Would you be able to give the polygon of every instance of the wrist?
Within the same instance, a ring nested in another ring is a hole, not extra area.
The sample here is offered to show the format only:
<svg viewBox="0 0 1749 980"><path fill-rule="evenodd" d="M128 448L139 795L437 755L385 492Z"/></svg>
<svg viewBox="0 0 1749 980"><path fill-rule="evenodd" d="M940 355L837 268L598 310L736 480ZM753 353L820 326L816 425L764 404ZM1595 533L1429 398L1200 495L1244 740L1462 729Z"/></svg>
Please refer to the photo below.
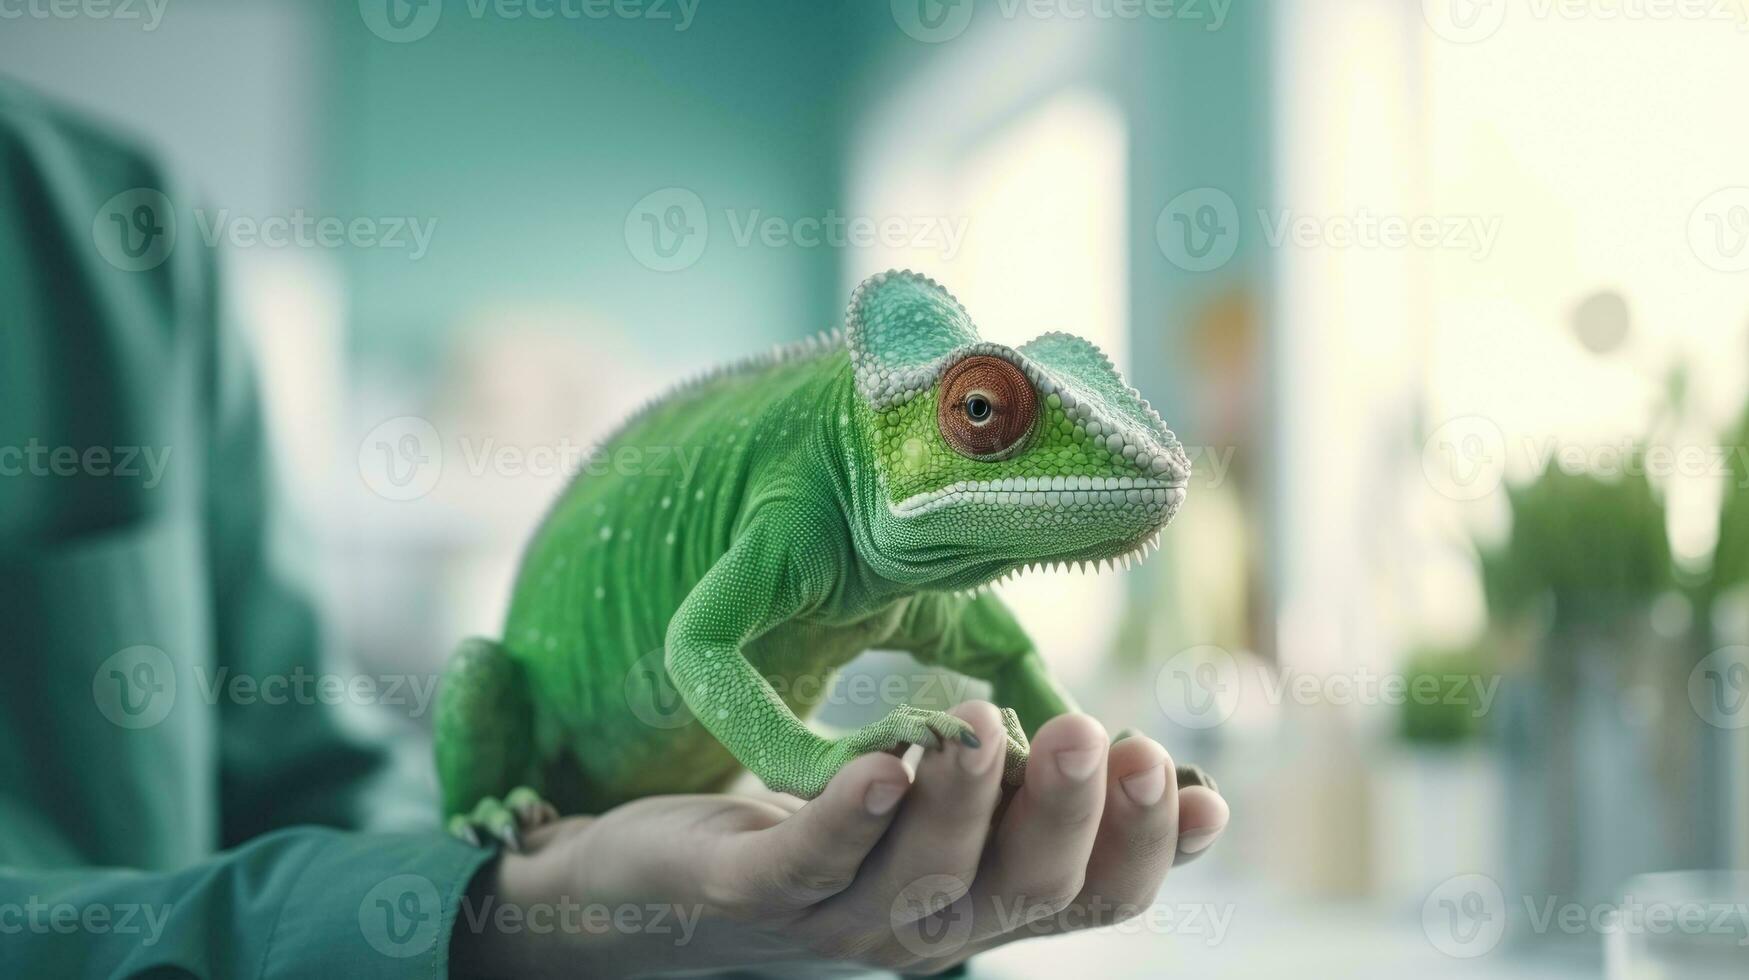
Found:
<svg viewBox="0 0 1749 980"><path fill-rule="evenodd" d="M567 833L529 853L503 852L482 867L465 891L453 925L450 940L450 976L456 980L480 980L501 977L594 976L618 976L622 971L607 968L616 937L590 917L590 907L605 900L585 893L587 886L570 859L571 841L579 835Z"/></svg>

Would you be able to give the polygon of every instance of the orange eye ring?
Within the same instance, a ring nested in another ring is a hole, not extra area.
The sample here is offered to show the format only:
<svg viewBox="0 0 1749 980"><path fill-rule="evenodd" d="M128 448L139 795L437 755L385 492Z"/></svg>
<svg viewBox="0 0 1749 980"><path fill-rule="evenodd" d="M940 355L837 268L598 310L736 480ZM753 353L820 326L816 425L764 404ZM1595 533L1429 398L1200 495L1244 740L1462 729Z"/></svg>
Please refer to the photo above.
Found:
<svg viewBox="0 0 1749 980"><path fill-rule="evenodd" d="M964 359L947 370L939 384L938 427L943 437L955 451L974 459L993 460L1009 454L1024 442L1033 427L1038 411L1036 391L1024 373L1007 359L991 355L976 355Z"/></svg>

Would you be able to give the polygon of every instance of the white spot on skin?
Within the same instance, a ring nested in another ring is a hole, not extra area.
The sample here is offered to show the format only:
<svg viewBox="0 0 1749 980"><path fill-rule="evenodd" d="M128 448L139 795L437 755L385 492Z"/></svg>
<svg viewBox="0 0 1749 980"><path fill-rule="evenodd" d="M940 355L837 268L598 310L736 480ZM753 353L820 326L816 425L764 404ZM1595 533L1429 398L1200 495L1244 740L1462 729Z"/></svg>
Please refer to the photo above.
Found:
<svg viewBox="0 0 1749 980"><path fill-rule="evenodd" d="M603 526L599 532L599 536L603 541L611 540L613 536L613 529L609 526Z"/></svg>
<svg viewBox="0 0 1749 980"><path fill-rule="evenodd" d="M595 597L599 600L603 600L606 595L605 587L597 586L595 590Z"/></svg>

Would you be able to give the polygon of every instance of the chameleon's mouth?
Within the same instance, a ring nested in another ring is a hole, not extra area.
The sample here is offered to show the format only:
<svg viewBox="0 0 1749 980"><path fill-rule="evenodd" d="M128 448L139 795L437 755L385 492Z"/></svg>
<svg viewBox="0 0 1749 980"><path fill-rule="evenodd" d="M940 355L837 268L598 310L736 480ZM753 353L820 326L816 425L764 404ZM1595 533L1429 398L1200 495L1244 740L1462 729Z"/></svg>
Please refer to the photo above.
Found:
<svg viewBox="0 0 1749 980"><path fill-rule="evenodd" d="M1157 511L1170 518L1186 497L1185 481L1167 481L1144 478L1075 476L1071 477L1019 477L988 481L960 481L945 487L914 495L890 506L895 516L912 517L959 505L986 504L1012 508L1040 508L1134 513L1141 510Z"/></svg>

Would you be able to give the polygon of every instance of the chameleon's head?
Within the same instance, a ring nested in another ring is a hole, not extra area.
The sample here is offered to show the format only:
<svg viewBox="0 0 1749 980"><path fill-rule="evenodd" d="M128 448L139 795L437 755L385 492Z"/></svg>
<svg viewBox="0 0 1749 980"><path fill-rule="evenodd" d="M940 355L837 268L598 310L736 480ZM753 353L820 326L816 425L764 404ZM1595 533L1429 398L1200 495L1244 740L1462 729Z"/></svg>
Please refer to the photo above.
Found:
<svg viewBox="0 0 1749 980"><path fill-rule="evenodd" d="M854 291L845 328L860 407L858 420L871 450L882 504L870 522L873 545L890 568L913 579L956 589L981 584L1027 565L1123 559L1149 545L1182 504L1191 466L1178 438L1092 343L1065 333L1047 333L1018 348L981 341L963 307L938 283L909 271L877 274Z"/></svg>

